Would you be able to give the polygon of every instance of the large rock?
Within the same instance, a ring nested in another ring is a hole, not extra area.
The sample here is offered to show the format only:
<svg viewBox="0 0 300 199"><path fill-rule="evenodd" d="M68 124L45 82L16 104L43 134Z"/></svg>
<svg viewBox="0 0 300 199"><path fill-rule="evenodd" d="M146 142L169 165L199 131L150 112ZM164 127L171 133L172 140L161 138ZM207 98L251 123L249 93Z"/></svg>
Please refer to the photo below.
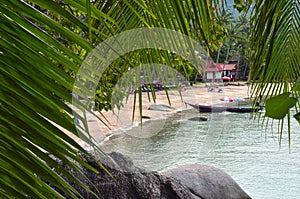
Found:
<svg viewBox="0 0 300 199"><path fill-rule="evenodd" d="M98 197L106 199L172 199L188 199L193 197L189 190L176 179L158 174L158 173L142 167L135 166L131 159L119 153L114 152L106 156L100 156L99 159L103 165L114 177L110 176L100 168L98 163L87 159L88 163L101 171L101 175L98 175L86 169L82 169L89 180L80 178L84 183L88 185L91 190L97 193ZM90 198L97 198L90 193L76 185L72 184L72 185L85 199ZM78 174L74 172L74 176L80 177ZM91 182L96 186L91 186Z"/></svg>
<svg viewBox="0 0 300 199"><path fill-rule="evenodd" d="M175 110L175 108L171 106L163 104L152 104L154 105L150 105L148 109L149 110L164 111L170 111Z"/></svg>
<svg viewBox="0 0 300 199"><path fill-rule="evenodd" d="M107 155L100 155L98 158L102 164L114 177L109 176L99 165L99 163L85 158L88 163L101 171L100 175L83 168L82 170L88 178L83 180L75 171L73 174L88 186L93 192L97 193L97 197L85 190L70 182L73 187L86 199L94 198L121 199L195 199L206 199L213 198L217 199L222 198L250 198L234 181L231 177L222 171L211 166L195 165L186 166L170 170L161 174L155 172L134 164L130 158L119 153L114 152ZM91 182L95 185L94 187Z"/></svg>
<svg viewBox="0 0 300 199"><path fill-rule="evenodd" d="M169 177L173 177L178 180L190 190L192 194L196 197L208 199L219 199L223 198L230 199L248 199L250 198L232 178L228 174L221 170L212 166L206 165L195 164L193 165L187 165L183 166L173 169L167 171L161 174Z"/></svg>

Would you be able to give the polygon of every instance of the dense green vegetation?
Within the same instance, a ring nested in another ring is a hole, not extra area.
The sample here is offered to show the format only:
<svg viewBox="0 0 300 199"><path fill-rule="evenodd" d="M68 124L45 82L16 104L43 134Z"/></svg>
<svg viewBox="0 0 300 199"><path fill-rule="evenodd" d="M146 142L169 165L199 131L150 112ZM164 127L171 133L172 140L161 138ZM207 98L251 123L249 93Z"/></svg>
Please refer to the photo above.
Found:
<svg viewBox="0 0 300 199"><path fill-rule="evenodd" d="M56 159L67 165L75 171L79 171L79 164L100 173L87 164L78 151L93 158L89 153L63 132L61 128L68 130L80 139L87 141L94 149L96 154L102 151L86 135L87 129L75 129L73 117L73 107L68 106L72 101L72 91L77 72L87 54L93 50L98 44L115 35L131 29L147 27L160 27L178 31L199 42L215 60L219 57L218 62L226 61L235 55L239 56L241 64L250 68L250 81L258 100L266 95L275 96L287 92L294 103L287 107L299 106L299 84L294 85L300 74L299 25L300 17L299 0L267 1L263 0L247 1L235 1L235 7L241 11L241 17L232 19L223 1L211 0L198 1L194 0L159 0L155 1L141 0L90 1L78 0L56 0L8 1L0 0L0 7L0 87L0 166L0 198L7 198L62 198L61 194L50 187L49 182L57 189L73 198L82 197L58 174L63 174L80 186L87 188L79 179L73 177ZM110 100L113 87L124 72L143 63L163 63L175 68L188 77L192 77L195 71L185 57L179 57L173 53L156 49L142 49L122 56L110 65L100 80L96 98L96 106L99 110L110 109ZM82 123L86 123L83 117L76 115ZM285 116L291 119L288 107ZM270 86L269 81L281 82ZM269 116L280 119L278 116L274 117L271 110ZM244 14L251 7L249 16ZM82 79L87 84L89 79Z"/></svg>

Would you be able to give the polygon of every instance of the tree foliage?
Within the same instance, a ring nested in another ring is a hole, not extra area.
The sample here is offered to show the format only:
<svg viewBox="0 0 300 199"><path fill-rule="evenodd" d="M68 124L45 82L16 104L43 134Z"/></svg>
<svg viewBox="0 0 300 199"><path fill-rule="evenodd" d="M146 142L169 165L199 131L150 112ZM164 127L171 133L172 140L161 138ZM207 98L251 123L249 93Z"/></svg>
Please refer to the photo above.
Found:
<svg viewBox="0 0 300 199"><path fill-rule="evenodd" d="M86 55L101 42L119 33L136 28L149 27L160 27L179 31L205 45L209 53L216 50L225 36L226 28L214 20L216 15L214 7L220 2L216 0L197 1L193 0L159 0L155 1L141 0L118 0L114 1L104 0L91 2L82 0L48 0L8 1L0 0L0 64L0 124L1 128L0 139L0 197L5 198L62 198L61 192L73 198L83 197L60 176L65 176L81 187L88 189L86 185L72 175L62 164L75 171L80 173L79 164L96 173L100 173L85 162L79 152L93 158L90 154L63 131L68 131L76 137L85 141L91 145L96 153L101 151L93 141L89 139L84 116L76 115L81 123L85 123L84 128L76 130L72 116L75 108L81 108L69 106L72 101L72 90L76 74ZM248 2L252 3L250 54L251 78L254 83L258 78L258 83L253 84L256 96L260 97L266 95L273 96L286 92L293 86L292 96L297 97L299 93L298 85L294 83L299 76L299 20L299 0L270 1L257 0ZM170 52L146 49L122 56L109 67L99 84L96 102L99 109L109 109L112 88L125 71L142 63L164 62L188 75L190 68L184 57L178 57ZM245 1L236 1L236 7L240 10L244 10L249 4ZM280 82L269 86L270 80ZM88 84L88 79L82 80Z"/></svg>
<svg viewBox="0 0 300 199"><path fill-rule="evenodd" d="M297 88L297 80L300 76L300 66L299 68L300 52L299 48L300 40L299 24L300 18L300 4L299 0L281 1L276 2L270 1L256 0L252 12L251 40L250 41L251 48L250 63L251 68L250 79L252 82L253 95L255 96L256 101L262 101L269 98L272 98L267 101L267 114L265 115L275 119L282 119L280 130L284 124L283 120L287 115L288 121L288 128L290 132L290 122L291 107L295 108L299 111L299 97L299 91L293 90L293 88ZM270 114L279 111L278 107L282 107L285 109L284 113L280 117L276 114Z"/></svg>
<svg viewBox="0 0 300 199"><path fill-rule="evenodd" d="M99 43L116 34L129 29L144 27L162 27L180 31L207 44L214 42L211 34L214 30L210 9L211 1L188 1L184 2L180 0L149 1L131 0L109 1L97 1L93 2L81 0L68 0L62 1L46 0L18 1L0 1L0 16L1 24L0 35L1 89L0 120L1 127L0 140L1 144L0 151L1 172L0 183L0 197L5 198L15 197L20 198L30 197L35 198L62 198L60 192L73 198L83 197L60 176L65 176L83 188L88 189L79 179L73 177L66 168L62 166L61 162L69 168L80 173L79 164L98 173L100 173L85 162L78 152L91 156L86 150L62 131L63 129L68 131L79 139L86 141L93 147L95 153L100 151L95 143L86 136L89 129L76 129L72 115L75 107L68 106L72 100L71 90L75 79L75 75L85 56ZM111 88L126 69L135 66L134 62L141 62L129 56L123 58L111 65L107 74L100 84L97 102L101 104L100 109L106 108L110 97L109 93ZM76 115L81 122L85 122L83 115ZM158 59L152 55L153 60ZM123 62L122 67L118 66Z"/></svg>

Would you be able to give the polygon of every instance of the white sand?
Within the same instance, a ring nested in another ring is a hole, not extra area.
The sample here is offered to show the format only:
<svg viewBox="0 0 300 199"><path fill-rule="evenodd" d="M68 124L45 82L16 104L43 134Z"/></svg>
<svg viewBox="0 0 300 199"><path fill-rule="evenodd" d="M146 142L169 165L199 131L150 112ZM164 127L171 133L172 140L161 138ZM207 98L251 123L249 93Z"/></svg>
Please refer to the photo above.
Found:
<svg viewBox="0 0 300 199"><path fill-rule="evenodd" d="M153 120L157 120L150 128L156 129L160 127L160 125L158 121L176 112L186 109L190 109L192 107L186 106L185 102L195 104L206 104L225 103L220 100L222 98L249 98L250 94L247 86L243 84L245 86L236 86L232 85L224 86L215 86L213 91L209 92L205 84L199 84L192 87L182 88L182 99L180 96L179 92L175 90L169 90L169 94L171 105L175 109L171 111L162 111L148 110L149 106L155 104L159 104L168 105L168 101L164 91L160 91L156 92L156 103L154 103L152 99L149 103L147 93L143 93L142 102L142 115L149 117ZM136 106L134 123L132 122L133 108L133 95L131 95L127 103L121 109L118 113L114 113L111 111L101 113L106 117L104 118L99 113L95 112L101 119L109 121L107 128L104 124L91 114L87 114L87 118L90 135L97 143L100 143L115 132L125 131L140 124L139 117L139 106ZM72 137L80 144L85 147L87 147L87 145L73 135ZM217 91L222 88L222 93ZM147 121L147 119L143 119L143 121ZM206 84L209 86L214 87L208 84Z"/></svg>

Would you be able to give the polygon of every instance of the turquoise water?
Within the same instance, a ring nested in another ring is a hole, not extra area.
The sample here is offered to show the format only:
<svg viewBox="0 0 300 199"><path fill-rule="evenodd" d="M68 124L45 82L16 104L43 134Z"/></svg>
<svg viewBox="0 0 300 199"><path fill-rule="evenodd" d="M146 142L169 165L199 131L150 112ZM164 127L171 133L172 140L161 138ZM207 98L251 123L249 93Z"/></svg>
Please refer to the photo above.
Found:
<svg viewBox="0 0 300 199"><path fill-rule="evenodd" d="M273 127L263 128L253 119L249 113L244 114L224 113L217 113L201 115L209 119L206 121L198 121L199 113L191 110L185 113L178 114L170 118L165 120L163 128L157 133L150 137L146 137L132 136L132 134L125 134L112 138L104 148L107 150L117 150L130 156L137 163L153 170L162 171L182 165L195 163L212 165L222 169L232 176L245 191L253 198L276 199L283 198L287 199L300 198L300 137L299 126L295 120L292 120L291 146L289 149L286 128L282 138L281 148L279 145L277 126L274 122ZM153 126L155 126L155 121L151 121L154 123L149 131L153 130ZM139 127L130 131L137 131ZM193 122L189 118L194 118ZM147 124L143 128L147 129Z"/></svg>

